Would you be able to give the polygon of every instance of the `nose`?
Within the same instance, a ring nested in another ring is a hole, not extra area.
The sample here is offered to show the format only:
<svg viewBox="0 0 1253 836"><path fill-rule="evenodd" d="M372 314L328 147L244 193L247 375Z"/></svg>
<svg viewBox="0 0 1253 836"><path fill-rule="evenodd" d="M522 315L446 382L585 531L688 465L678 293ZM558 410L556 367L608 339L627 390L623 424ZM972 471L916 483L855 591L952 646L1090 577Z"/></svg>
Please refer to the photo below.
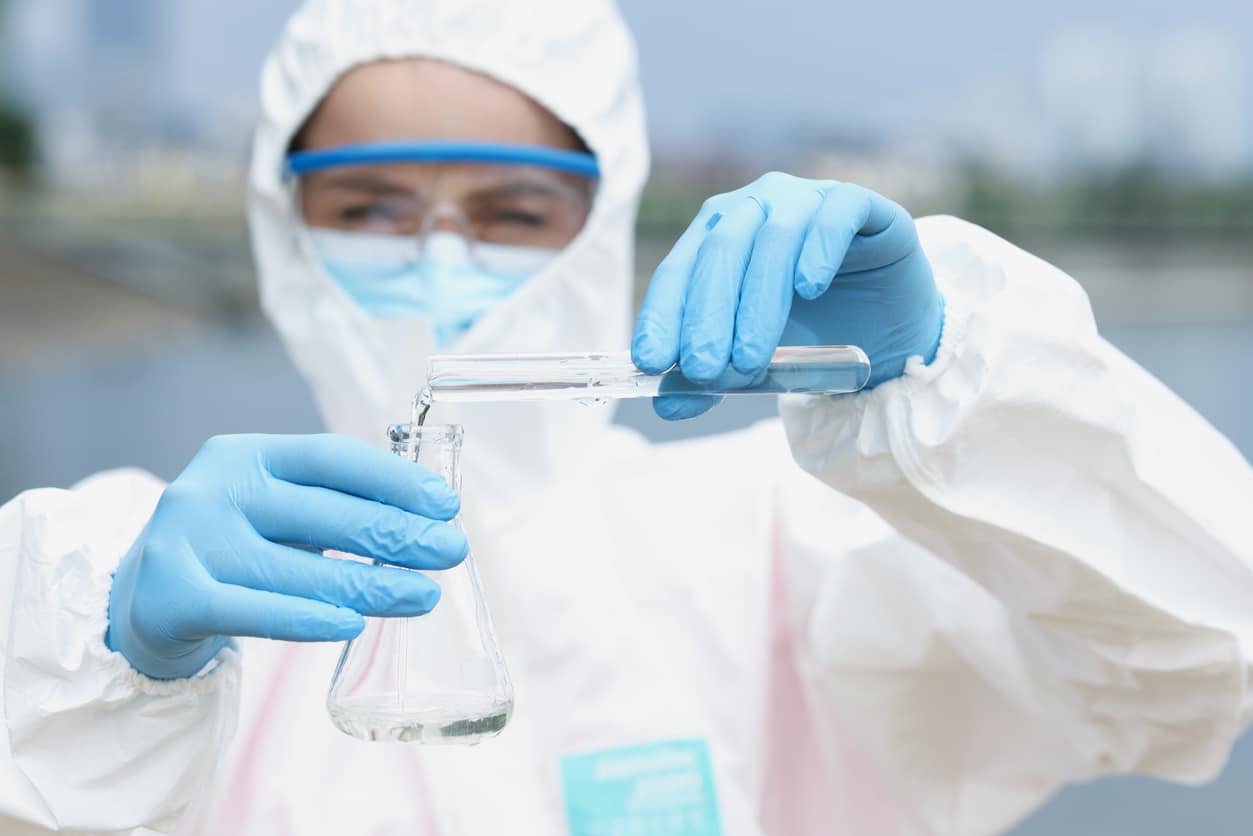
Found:
<svg viewBox="0 0 1253 836"><path fill-rule="evenodd" d="M456 233L468 239L472 237L472 232L469 222L461 208L455 204L441 203L433 207L427 214L424 220L420 234L420 238L424 238L431 233L437 231Z"/></svg>

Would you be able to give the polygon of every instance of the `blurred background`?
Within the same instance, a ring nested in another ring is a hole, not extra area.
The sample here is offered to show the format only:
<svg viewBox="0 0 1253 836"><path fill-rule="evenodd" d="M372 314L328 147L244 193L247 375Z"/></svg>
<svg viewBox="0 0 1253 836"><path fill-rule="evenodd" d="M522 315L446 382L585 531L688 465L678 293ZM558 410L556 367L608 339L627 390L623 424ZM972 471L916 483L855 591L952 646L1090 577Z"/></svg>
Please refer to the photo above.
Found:
<svg viewBox="0 0 1253 836"><path fill-rule="evenodd" d="M971 0L911 5L779 0L632 0L624 11L638 37L656 161L640 219L639 287L706 195L740 185L766 169L854 181L888 194L918 214L948 212L978 222L1058 264L1084 283L1106 336L1181 393L1250 456L1253 449L1253 149L1253 5L1244 0L1056 0L1038 5ZM209 434L241 431L304 432L320 426L308 394L259 313L243 214L244 177L261 59L295 2L286 0L0 0L0 502L29 486L65 486L101 468L133 464L173 478ZM1014 832L1020 836L1051 834L1242 834L1253 832L1253 741L1245 740L1222 778L1205 788L1178 788L1144 779L1114 779L1068 789ZM657 439L724 430L758 418L772 405L728 404L696 421L672 426L653 419L646 404L630 404L620 417Z"/></svg>

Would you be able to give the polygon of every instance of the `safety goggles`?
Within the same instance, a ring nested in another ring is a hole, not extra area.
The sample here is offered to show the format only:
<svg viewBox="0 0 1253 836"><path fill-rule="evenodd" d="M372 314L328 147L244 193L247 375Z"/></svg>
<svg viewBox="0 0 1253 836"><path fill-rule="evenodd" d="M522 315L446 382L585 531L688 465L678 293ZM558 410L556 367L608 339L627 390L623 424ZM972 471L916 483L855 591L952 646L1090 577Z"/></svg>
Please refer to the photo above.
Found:
<svg viewBox="0 0 1253 836"><path fill-rule="evenodd" d="M290 153L286 160L287 176L296 187L296 198L306 224L314 229L403 238L416 243L415 258L432 231L448 231L462 234L473 249L476 244L560 250L578 234L589 214L600 171L592 154L538 146L491 143L417 141L413 142L360 144Z"/></svg>

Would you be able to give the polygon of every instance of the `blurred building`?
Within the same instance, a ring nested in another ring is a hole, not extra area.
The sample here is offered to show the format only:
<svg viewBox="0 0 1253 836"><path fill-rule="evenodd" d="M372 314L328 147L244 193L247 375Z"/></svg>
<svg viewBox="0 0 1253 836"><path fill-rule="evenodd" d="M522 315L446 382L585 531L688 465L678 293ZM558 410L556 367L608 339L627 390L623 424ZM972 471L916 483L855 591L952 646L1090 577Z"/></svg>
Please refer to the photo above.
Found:
<svg viewBox="0 0 1253 836"><path fill-rule="evenodd" d="M255 107L196 108L177 101L170 88L169 76L186 30L176 25L180 6L157 0L10 0L6 30L12 86L35 118L45 179L58 190L126 193L138 199L181 199L209 194L237 195Z"/></svg>
<svg viewBox="0 0 1253 836"><path fill-rule="evenodd" d="M1142 158L1146 149L1146 103L1142 87L1140 59L1135 46L1128 38L1112 31L1092 30L1062 31L1047 42L1039 58L1037 76L1038 118L1044 122L1036 127L1051 141L1050 154L1057 165L1100 169L1127 167Z"/></svg>
<svg viewBox="0 0 1253 836"><path fill-rule="evenodd" d="M971 80L947 121L954 143L969 156L1026 176L1064 172L1092 173L1148 165L1189 177L1223 177L1253 167L1253 134L1250 123L1249 62L1236 34L1216 28L1173 29L1154 38L1140 38L1110 29L1064 28L1050 36L1039 51L1033 71L1001 73Z"/></svg>
<svg viewBox="0 0 1253 836"><path fill-rule="evenodd" d="M1231 32L1210 29L1193 29L1170 33L1148 52L1144 75L1149 156L1155 161L1186 174L1215 177L1249 165L1253 160L1253 136L1250 131L1247 43L1242 45Z"/></svg>
<svg viewBox="0 0 1253 836"><path fill-rule="evenodd" d="M804 177L852 182L885 195L917 212L925 211L943 204L945 198L958 191L960 174L953 160L934 146L916 146L898 143L863 143L830 141L815 144L800 157L796 173Z"/></svg>

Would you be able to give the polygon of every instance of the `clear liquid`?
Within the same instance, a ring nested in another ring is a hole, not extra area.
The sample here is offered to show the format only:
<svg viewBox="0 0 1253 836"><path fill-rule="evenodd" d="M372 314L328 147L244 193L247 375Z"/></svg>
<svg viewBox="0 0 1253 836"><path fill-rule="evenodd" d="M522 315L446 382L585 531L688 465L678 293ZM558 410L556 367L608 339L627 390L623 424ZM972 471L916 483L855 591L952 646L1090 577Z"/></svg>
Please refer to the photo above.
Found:
<svg viewBox="0 0 1253 836"><path fill-rule="evenodd" d="M419 404L434 401L454 403L553 400L574 400L593 404L612 399L680 394L773 395L792 393L821 394L845 394L863 388L870 375L870 362L862 350L852 346L791 346L777 349L766 369L754 375L741 374L730 367L714 381L696 382L686 379L678 365L658 375L647 375L636 367L626 352L607 354L531 354L435 355L428 359L428 385L415 402L414 424L419 413Z"/></svg>
<svg viewBox="0 0 1253 836"><path fill-rule="evenodd" d="M447 695L442 700L423 694L409 699L426 703L430 707L402 710L396 703L395 697L370 697L328 705L328 712L334 725L341 731L356 738L371 741L472 745L498 734L505 726L512 712L512 704L477 695Z"/></svg>
<svg viewBox="0 0 1253 836"><path fill-rule="evenodd" d="M411 426L421 427L424 426L425 421L432 404L433 398L433 393L431 388L428 386L423 388L413 401L411 415ZM416 446L415 448L415 461L416 459Z"/></svg>

